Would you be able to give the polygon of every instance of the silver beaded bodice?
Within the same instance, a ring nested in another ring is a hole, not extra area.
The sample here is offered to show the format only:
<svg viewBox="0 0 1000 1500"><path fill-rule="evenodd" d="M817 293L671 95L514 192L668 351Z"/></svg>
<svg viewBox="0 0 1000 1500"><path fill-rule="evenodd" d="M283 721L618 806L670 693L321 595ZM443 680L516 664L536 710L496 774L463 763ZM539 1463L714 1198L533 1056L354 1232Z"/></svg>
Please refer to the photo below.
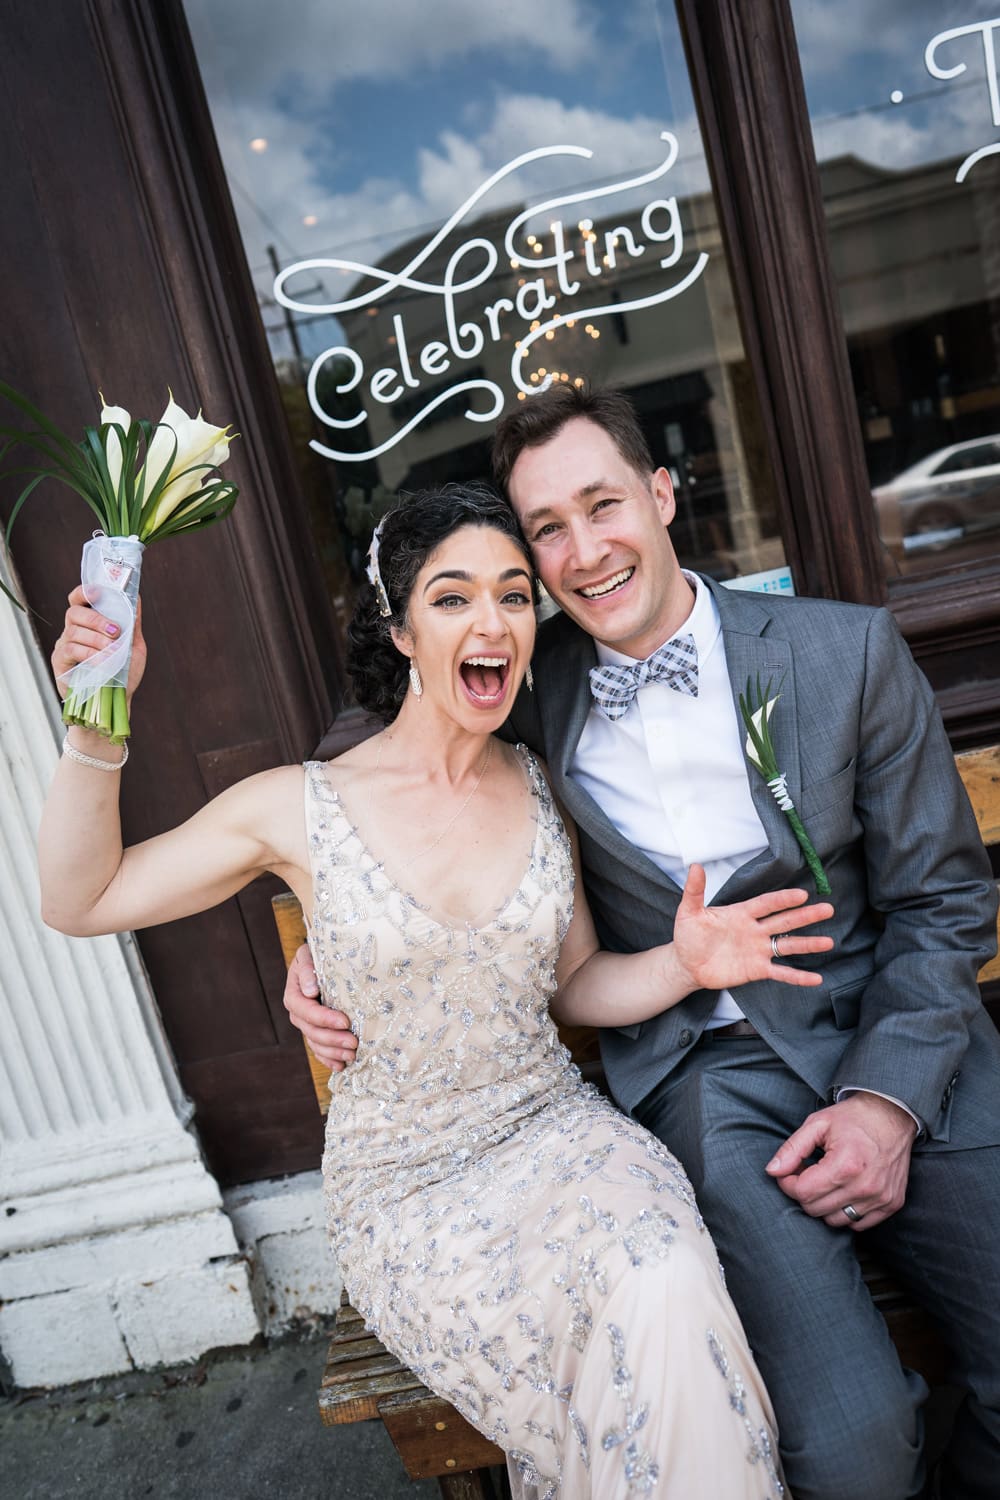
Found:
<svg viewBox="0 0 1000 1500"><path fill-rule="evenodd" d="M515 891L491 919L475 927L442 921L392 881L349 821L321 763L307 766L314 904L310 941L325 1002L349 1015L359 1042L356 1060L333 1080L325 1149L332 1158L329 1190L334 1216L382 1215L409 1179L425 1184L447 1175L488 1145L510 1134L538 1105L580 1085L547 1008L555 986L555 960L571 916L573 879L569 845L543 776L528 751L518 748L535 794L535 831L527 867Z"/></svg>

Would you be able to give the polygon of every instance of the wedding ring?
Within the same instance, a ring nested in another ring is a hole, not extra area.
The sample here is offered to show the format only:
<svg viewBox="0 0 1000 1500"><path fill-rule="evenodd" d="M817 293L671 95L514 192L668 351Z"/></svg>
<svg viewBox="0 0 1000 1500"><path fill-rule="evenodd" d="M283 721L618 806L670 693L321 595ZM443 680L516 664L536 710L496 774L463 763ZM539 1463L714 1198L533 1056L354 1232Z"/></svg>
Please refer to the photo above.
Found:
<svg viewBox="0 0 1000 1500"><path fill-rule="evenodd" d="M857 1223L861 1221L863 1217L851 1204L843 1206L842 1211L849 1220L853 1223Z"/></svg>
<svg viewBox="0 0 1000 1500"><path fill-rule="evenodd" d="M782 956L778 946L779 938L785 934L780 934L778 935L772 935L770 941L772 954L774 959L780 959Z"/></svg>

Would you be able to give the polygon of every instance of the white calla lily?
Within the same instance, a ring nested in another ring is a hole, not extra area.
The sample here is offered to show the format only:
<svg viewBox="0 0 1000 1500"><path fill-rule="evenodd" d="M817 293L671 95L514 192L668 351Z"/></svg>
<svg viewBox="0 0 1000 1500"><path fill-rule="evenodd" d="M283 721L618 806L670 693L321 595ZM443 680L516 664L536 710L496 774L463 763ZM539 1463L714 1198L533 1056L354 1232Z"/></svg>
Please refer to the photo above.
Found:
<svg viewBox="0 0 1000 1500"><path fill-rule="evenodd" d="M105 449L109 473L115 492L119 488L122 466L122 448L118 434L113 428L106 434ZM101 425L114 424L121 427L126 436L132 426L132 416L125 408L118 406L110 406L104 401L103 393L99 392L102 405L99 421Z"/></svg>
<svg viewBox="0 0 1000 1500"><path fill-rule="evenodd" d="M164 523L183 502L202 487L208 474L228 458L229 448L228 428L221 428L205 421L200 414L191 418L171 397L151 441L145 464L139 477L143 484L143 494L148 495L167 470L166 482L154 511L143 527L143 534L148 535Z"/></svg>
<svg viewBox="0 0 1000 1500"><path fill-rule="evenodd" d="M769 721L778 700L778 695L770 699L752 714L751 721L756 732L760 734L762 730L762 725ZM745 754L757 771L766 775L765 769L758 756L751 736L748 734L745 744Z"/></svg>

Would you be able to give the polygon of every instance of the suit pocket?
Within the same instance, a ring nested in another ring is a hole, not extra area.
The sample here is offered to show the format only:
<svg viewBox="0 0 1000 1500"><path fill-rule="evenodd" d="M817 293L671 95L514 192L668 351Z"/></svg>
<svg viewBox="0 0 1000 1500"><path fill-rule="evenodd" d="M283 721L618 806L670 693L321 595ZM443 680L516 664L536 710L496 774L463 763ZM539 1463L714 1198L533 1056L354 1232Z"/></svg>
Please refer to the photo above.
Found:
<svg viewBox="0 0 1000 1500"><path fill-rule="evenodd" d="M799 800L799 812L807 832L822 858L855 842L861 833L861 825L856 813L854 800L856 761L853 757L844 768L833 776L803 788Z"/></svg>
<svg viewBox="0 0 1000 1500"><path fill-rule="evenodd" d="M858 1025L861 1001L872 976L866 974L864 978L847 983L831 991L829 1001L834 1017L835 1024L838 1030L854 1030Z"/></svg>
<svg viewBox="0 0 1000 1500"><path fill-rule="evenodd" d="M800 796L800 813L804 816L816 816L849 797L853 800L856 760L855 755L841 770L832 776L803 787Z"/></svg>

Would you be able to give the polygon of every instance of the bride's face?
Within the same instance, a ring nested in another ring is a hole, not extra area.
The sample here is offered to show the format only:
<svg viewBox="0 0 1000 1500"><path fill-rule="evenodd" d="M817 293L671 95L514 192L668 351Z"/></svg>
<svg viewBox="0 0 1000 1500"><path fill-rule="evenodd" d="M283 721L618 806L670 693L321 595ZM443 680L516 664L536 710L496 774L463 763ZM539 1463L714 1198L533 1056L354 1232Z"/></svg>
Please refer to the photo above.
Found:
<svg viewBox="0 0 1000 1500"><path fill-rule="evenodd" d="M417 577L407 609L408 630L392 633L399 649L416 661L423 684L425 705L436 705L460 724L479 733L495 730L507 717L529 662L534 643L535 628L530 569L522 552L508 537L491 526L464 526L456 530L434 550Z"/></svg>

